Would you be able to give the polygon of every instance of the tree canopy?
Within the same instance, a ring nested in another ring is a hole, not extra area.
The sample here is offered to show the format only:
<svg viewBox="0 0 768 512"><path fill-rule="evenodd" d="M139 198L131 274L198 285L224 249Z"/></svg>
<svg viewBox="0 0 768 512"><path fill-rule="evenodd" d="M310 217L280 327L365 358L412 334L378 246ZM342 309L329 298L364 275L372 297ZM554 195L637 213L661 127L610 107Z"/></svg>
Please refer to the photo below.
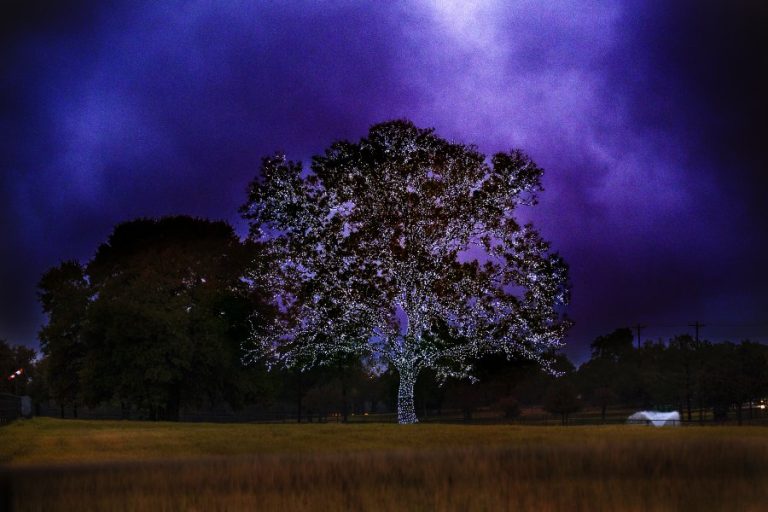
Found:
<svg viewBox="0 0 768 512"><path fill-rule="evenodd" d="M85 350L83 335L87 305L90 299L90 291L84 268L77 261L65 261L56 267L49 269L42 277L38 285L38 296L44 312L48 317L48 322L39 332L40 345L47 358L45 369L48 388L51 397L61 405L76 405L82 398L80 376Z"/></svg>
<svg viewBox="0 0 768 512"><path fill-rule="evenodd" d="M310 170L280 155L264 158L259 176L250 185L248 199L241 211L250 224L250 239L267 243L274 263L266 274L255 273L272 292L281 313L270 329L253 332L251 356L287 365L311 366L341 352L359 354L397 369L400 379L398 414L400 422L414 422L413 385L420 370L431 367L442 377L471 375L471 362L483 353L502 352L511 357L532 358L547 366L546 354L559 347L568 324L561 308L568 302L567 266L531 224L519 224L514 215L518 205L535 205L543 171L520 150L496 154L488 160L475 147L447 141L428 129L420 129L407 120L375 124L360 142L337 141L322 155L313 157Z"/></svg>
<svg viewBox="0 0 768 512"><path fill-rule="evenodd" d="M244 262L253 260L257 248L252 244L243 244L228 224L183 216L157 219L141 219L119 224L85 267L75 262L65 262L47 272L39 284L40 298L49 321L40 332L41 344L46 355L51 393L59 404L119 402L125 407L135 407L153 418L176 419L182 406L195 404L203 400L226 400L236 406L249 391L250 382L240 362L240 345L250 332L249 315L262 304L243 278Z"/></svg>

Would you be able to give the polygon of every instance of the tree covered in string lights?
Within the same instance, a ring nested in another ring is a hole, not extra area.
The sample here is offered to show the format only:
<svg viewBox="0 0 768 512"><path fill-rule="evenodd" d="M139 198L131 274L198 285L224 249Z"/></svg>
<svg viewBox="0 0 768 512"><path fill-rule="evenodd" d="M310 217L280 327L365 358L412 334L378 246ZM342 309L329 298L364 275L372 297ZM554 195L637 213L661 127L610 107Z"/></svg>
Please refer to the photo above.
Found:
<svg viewBox="0 0 768 512"><path fill-rule="evenodd" d="M474 147L447 141L428 129L419 129L407 120L375 124L360 142L337 141L321 156L315 156L309 169L280 155L264 158L258 178L250 184L247 202L240 211L250 224L250 237L267 244L272 263L251 273L255 284L270 289L281 314L269 324L254 318L254 330L247 348L250 357L302 368L328 363L341 354L357 354L374 364L391 366L399 372L398 422L416 423L413 399L414 384L421 369L432 368L439 377L471 377L472 363L479 355L493 352L533 359L548 367L547 355L559 347L569 323L561 311L568 299L567 265L530 224L521 225L514 217L516 206L536 204L542 170L520 150L496 154L489 160Z"/></svg>

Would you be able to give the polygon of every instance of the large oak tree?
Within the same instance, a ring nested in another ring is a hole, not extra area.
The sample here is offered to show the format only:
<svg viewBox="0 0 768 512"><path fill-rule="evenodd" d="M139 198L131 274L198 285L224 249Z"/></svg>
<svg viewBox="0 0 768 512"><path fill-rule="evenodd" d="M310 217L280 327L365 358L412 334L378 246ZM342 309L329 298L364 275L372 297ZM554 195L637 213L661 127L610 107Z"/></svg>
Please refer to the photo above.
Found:
<svg viewBox="0 0 768 512"><path fill-rule="evenodd" d="M398 420L402 423L414 423L413 387L420 370L431 367L440 376L470 376L472 360L487 352L503 352L512 357L532 358L546 365L546 354L559 347L568 323L561 310L568 300L567 266L531 224L520 224L514 215L518 206L536 204L542 170L520 150L496 154L489 160L474 147L447 141L428 129L420 129L408 121L392 121L373 126L360 142L336 141L323 155L314 157L310 170L279 155L264 159L258 178L252 182L242 213L251 224L250 238L269 243L273 263L268 272L256 271L253 278L272 291L281 314L270 330L252 333L251 356L266 357L273 362L304 367L329 361L335 353L354 353L395 368L399 374Z"/></svg>

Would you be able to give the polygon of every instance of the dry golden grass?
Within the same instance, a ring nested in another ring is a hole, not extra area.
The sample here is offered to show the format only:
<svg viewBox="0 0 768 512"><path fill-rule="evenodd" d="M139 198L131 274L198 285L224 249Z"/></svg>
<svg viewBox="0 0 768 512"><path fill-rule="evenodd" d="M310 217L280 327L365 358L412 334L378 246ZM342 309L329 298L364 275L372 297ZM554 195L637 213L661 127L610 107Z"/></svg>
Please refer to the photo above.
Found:
<svg viewBox="0 0 768 512"><path fill-rule="evenodd" d="M603 427L531 427L435 425L213 425L62 421L38 419L11 425L0 430L0 452L6 505L21 510L378 510L766 510L768 494L768 429L696 427L672 429L621 426Z"/></svg>

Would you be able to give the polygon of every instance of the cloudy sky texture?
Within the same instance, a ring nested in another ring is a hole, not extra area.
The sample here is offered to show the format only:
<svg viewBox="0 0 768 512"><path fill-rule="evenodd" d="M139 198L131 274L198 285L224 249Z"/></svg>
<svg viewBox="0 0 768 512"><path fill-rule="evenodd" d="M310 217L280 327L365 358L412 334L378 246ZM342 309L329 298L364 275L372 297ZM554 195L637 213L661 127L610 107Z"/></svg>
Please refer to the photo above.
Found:
<svg viewBox="0 0 768 512"><path fill-rule="evenodd" d="M568 313L576 321L566 353L583 361L591 339L623 325L647 324L642 337L656 339L692 331L689 322L705 322L704 338L768 341L768 229L765 180L768 101L766 42L767 10L758 2L560 0L556 2L524 1L299 2L193 1L10 2L2 16L0 98L0 338L33 346L43 318L35 298L35 285L43 271L64 259L88 260L116 223L142 216L188 214L228 220L245 233L236 212L263 156L278 150L305 162L336 139L360 139L372 123L404 117L447 138L477 145L485 154L521 147L546 170L540 205L520 213L533 220L572 266L573 301Z"/></svg>

